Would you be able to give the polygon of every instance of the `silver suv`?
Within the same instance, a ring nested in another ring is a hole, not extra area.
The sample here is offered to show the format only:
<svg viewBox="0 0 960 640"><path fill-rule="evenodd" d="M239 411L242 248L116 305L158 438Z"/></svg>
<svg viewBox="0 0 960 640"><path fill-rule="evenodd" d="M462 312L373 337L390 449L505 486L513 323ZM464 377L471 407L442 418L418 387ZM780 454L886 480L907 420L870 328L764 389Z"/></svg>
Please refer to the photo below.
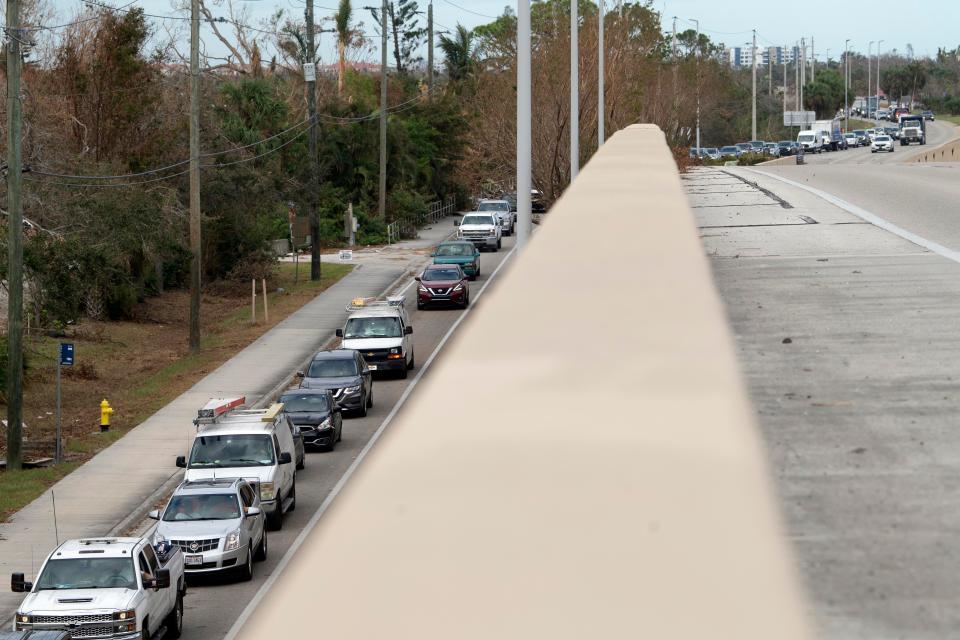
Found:
<svg viewBox="0 0 960 640"><path fill-rule="evenodd" d="M477 212L493 212L500 218L502 231L502 235L507 236L512 236L515 225L515 214L512 210L511 203L505 199L484 199L479 202L477 208Z"/></svg>
<svg viewBox="0 0 960 640"><path fill-rule="evenodd" d="M155 541L166 541L180 548L184 555L185 573L207 573L225 571L235 572L241 580L251 580L253 573L253 560L264 561L267 555L267 535L259 497L249 482L239 478L218 478L182 482L177 488L163 511L151 511L149 517L159 521L155 535Z"/></svg>

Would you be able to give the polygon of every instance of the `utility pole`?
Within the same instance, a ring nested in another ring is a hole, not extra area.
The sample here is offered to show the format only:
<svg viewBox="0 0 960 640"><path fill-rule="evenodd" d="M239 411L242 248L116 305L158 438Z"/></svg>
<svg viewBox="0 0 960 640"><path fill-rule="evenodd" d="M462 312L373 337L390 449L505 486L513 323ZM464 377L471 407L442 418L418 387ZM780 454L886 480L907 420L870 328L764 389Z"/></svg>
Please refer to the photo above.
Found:
<svg viewBox="0 0 960 640"><path fill-rule="evenodd" d="M813 35L811 38L811 82L815 82L815 41Z"/></svg>
<svg viewBox="0 0 960 640"><path fill-rule="evenodd" d="M571 184L579 173L579 34L579 16L577 0L572 0L570 12L570 133L570 178Z"/></svg>
<svg viewBox="0 0 960 640"><path fill-rule="evenodd" d="M784 45L782 52L783 76L783 110L785 115L787 108L788 79L787 65L787 58L786 53L787 49L787 45Z"/></svg>
<svg viewBox="0 0 960 640"><path fill-rule="evenodd" d="M804 91L804 86L806 82L806 49L805 38L801 38L801 52L802 62L800 70L800 84L799 88L800 104L800 110L805 109L803 97Z"/></svg>
<svg viewBox="0 0 960 640"><path fill-rule="evenodd" d="M381 38L382 42L380 120L379 196L378 207L378 215L385 221L386 208L387 148L387 47L388 40L387 35L387 15L388 9L387 0L383 0L381 11Z"/></svg>
<svg viewBox="0 0 960 640"><path fill-rule="evenodd" d="M190 73L189 180L190 237L191 259L190 275L191 279L190 291L189 348L192 353L197 353L200 348L201 256L200 168L200 140L199 135L200 101L199 42L199 25L200 19L199 0L191 0Z"/></svg>
<svg viewBox="0 0 960 640"><path fill-rule="evenodd" d="M598 42L598 148L604 144L605 138L605 57L604 32L604 17L605 11L604 0L598 0L599 13Z"/></svg>
<svg viewBox="0 0 960 640"><path fill-rule="evenodd" d="M849 45L850 41L848 38L845 43L844 62L845 71L844 72L844 102L845 108L844 112L845 120L845 132L849 132L849 101L848 103L849 93L848 85L849 79Z"/></svg>
<svg viewBox="0 0 960 640"><path fill-rule="evenodd" d="M872 59L872 46L875 41L870 41L868 45L868 53L867 57L868 65L868 71L865 95L867 102L867 114L869 117L870 99L870 90L872 83L871 63Z"/></svg>
<svg viewBox="0 0 960 640"><path fill-rule="evenodd" d="M676 31L677 17L673 16L672 42L671 46L673 81L673 101L672 110L674 121L673 127L675 132L679 127L679 120L678 116L679 108L678 68L677 42Z"/></svg>
<svg viewBox="0 0 960 640"><path fill-rule="evenodd" d="M798 112L800 108L800 53L799 42L795 43L793 59L794 57L795 83L795 108Z"/></svg>
<svg viewBox="0 0 960 640"><path fill-rule="evenodd" d="M752 53L752 91L753 95L752 104L752 136L751 140L757 140L757 97L756 74L757 70L756 57L756 30L753 28Z"/></svg>
<svg viewBox="0 0 960 640"><path fill-rule="evenodd" d="M700 115L701 99L700 57L699 36L699 21L695 19L690 20L695 23L696 29L695 41L696 71L696 145L699 154L701 147Z"/></svg>
<svg viewBox="0 0 960 640"><path fill-rule="evenodd" d="M768 95L772 95L772 62L774 55L774 47L767 47L768 59Z"/></svg>
<svg viewBox="0 0 960 640"><path fill-rule="evenodd" d="M428 67L427 71L428 77L428 94L432 100L432 95L434 80L434 32L433 9L433 4L431 0L428 6L427 14L428 30Z"/></svg>
<svg viewBox="0 0 960 640"><path fill-rule="evenodd" d="M880 46L885 40L879 40L877 44L877 58L876 73L877 77L876 88L877 104L876 109L879 110L879 105L880 97L879 99L880 89Z"/></svg>
<svg viewBox="0 0 960 640"><path fill-rule="evenodd" d="M310 184L309 188L310 212L311 257L311 281L317 281L321 280L321 253L318 186L319 175L318 166L316 98L315 39L314 0L306 0L306 22L307 54L308 60L304 67L304 74L309 122L308 137L308 152L310 156Z"/></svg>
<svg viewBox="0 0 960 640"><path fill-rule="evenodd" d="M516 165L517 171L516 187L517 193L518 225L516 247L521 252L529 240L532 230L531 194L532 184L532 114L531 31L530 0L518 0L517 23L517 151Z"/></svg>
<svg viewBox="0 0 960 640"><path fill-rule="evenodd" d="M9 226L8 253L8 356L7 385L7 469L20 470L22 462L22 442L23 330L22 317L23 295L23 226L21 188L22 184L22 151L21 147L22 113L20 89L22 57L20 40L25 32L20 29L20 0L6 0L7 122L7 177Z"/></svg>

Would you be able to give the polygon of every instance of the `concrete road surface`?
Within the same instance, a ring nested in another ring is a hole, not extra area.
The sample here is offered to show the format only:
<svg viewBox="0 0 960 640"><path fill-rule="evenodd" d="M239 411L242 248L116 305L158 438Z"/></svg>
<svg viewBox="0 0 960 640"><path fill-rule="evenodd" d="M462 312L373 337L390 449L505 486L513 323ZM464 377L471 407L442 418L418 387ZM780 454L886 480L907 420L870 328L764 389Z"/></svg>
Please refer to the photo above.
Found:
<svg viewBox="0 0 960 640"><path fill-rule="evenodd" d="M960 381L960 266L948 248L943 256L854 215L809 192L742 168L696 170L684 180L736 337L738 353L767 444L771 471L776 479L788 533L793 541L823 638L827 640L939 640L959 637L960 611L960 431L957 427ZM955 168L807 166L776 168L802 184L813 183L896 217L897 223L926 235L915 239L932 247L931 238L960 248L960 232L948 228L960 191Z"/></svg>

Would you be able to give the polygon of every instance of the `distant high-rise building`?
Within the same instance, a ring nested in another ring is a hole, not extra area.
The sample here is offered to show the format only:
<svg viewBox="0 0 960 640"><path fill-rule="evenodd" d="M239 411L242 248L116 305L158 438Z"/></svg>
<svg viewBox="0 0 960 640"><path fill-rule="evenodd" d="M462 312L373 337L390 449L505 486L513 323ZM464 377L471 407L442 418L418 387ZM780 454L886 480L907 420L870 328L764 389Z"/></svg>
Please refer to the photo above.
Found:
<svg viewBox="0 0 960 640"><path fill-rule="evenodd" d="M791 64L800 57L799 47L784 48L778 47L757 48L757 66L767 65L772 61L774 65ZM731 66L735 68L753 66L753 54L752 47L746 46L744 47L733 47L725 49L724 60Z"/></svg>

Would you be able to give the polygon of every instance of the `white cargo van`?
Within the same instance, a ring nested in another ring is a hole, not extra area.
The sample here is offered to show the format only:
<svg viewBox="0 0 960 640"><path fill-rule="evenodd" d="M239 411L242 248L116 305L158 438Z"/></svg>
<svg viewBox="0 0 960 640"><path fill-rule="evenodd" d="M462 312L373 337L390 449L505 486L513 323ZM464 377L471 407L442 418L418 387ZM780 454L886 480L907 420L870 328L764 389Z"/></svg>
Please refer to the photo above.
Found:
<svg viewBox="0 0 960 640"><path fill-rule="evenodd" d="M821 153L823 150L823 136L820 132L812 130L803 130L798 135L797 141L805 153Z"/></svg>

